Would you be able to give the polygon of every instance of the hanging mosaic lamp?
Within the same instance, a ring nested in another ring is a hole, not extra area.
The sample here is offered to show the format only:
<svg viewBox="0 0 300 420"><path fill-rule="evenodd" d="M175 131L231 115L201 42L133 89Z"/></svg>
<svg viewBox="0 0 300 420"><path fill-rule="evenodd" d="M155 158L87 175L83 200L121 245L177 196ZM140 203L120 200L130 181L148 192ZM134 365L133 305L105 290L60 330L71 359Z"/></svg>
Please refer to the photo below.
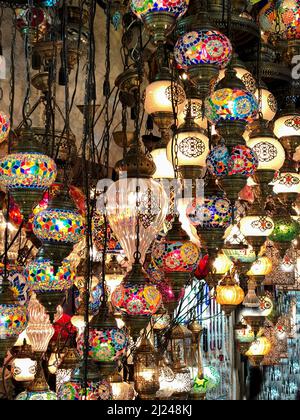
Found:
<svg viewBox="0 0 300 420"><path fill-rule="evenodd" d="M159 309L162 299L161 293L159 291L150 281L150 279L140 263L134 263L130 272L125 277L122 283L114 291L111 296L111 302L114 308L122 313L122 318L129 329L131 335L135 340L139 337L140 333L148 324L152 315Z"/></svg>
<svg viewBox="0 0 300 420"><path fill-rule="evenodd" d="M118 328L116 321L106 305L102 304L98 313L91 321L89 327L89 349L88 354L89 358L95 362L97 362L101 373L105 376L113 374L117 368L117 362L125 355L128 343L128 338L125 330ZM85 342L84 333L77 338L77 347L80 355L83 356Z"/></svg>
<svg viewBox="0 0 300 420"><path fill-rule="evenodd" d="M131 0L130 7L132 11L144 24L147 30L153 37L153 42L156 44L161 43L165 43L168 35L172 32L176 23L176 20L185 14L188 8L189 0L177 0L173 1L165 0Z"/></svg>
<svg viewBox="0 0 300 420"><path fill-rule="evenodd" d="M280 170L285 161L285 151L282 145L275 137L265 121L259 118L253 127L248 141L247 142L247 146L251 148L255 153L258 159L258 166L253 179L259 184L263 197L266 198L271 192L271 186L270 184L274 178L275 172Z"/></svg>
<svg viewBox="0 0 300 420"><path fill-rule="evenodd" d="M247 90L253 94L255 93L257 84L255 79L251 73L247 68L243 62L244 61L241 61L236 53L233 53L232 59L231 61L231 65L236 72L236 74L237 78L241 80L244 84ZM221 69L219 75L219 81L223 79L225 76L225 69Z"/></svg>
<svg viewBox="0 0 300 420"><path fill-rule="evenodd" d="M29 44L33 44L43 39L44 36L49 28L51 24L51 15L47 10L40 7L34 7L31 9L28 7L24 8L16 8L16 26L24 38L28 37Z"/></svg>
<svg viewBox="0 0 300 420"><path fill-rule="evenodd" d="M74 283L76 273L71 263L66 260L65 259L55 272L54 263L50 259L45 257L45 251L43 247L41 247L35 259L27 264L24 271L25 276L31 290L35 292L39 300L46 309L50 316L51 320L53 320L57 307L63 304L66 296L66 291L72 287Z"/></svg>
<svg viewBox="0 0 300 420"><path fill-rule="evenodd" d="M173 293L178 302L182 294L182 289L186 284L192 273L196 268L200 257L200 249L192 242L191 242L189 237L183 229L178 216L175 217L172 227L168 232L164 240L157 244L153 251L153 258L156 265L160 270L164 272L166 282L170 285Z"/></svg>
<svg viewBox="0 0 300 420"><path fill-rule="evenodd" d="M54 160L44 154L41 146L35 142L30 128L25 128L21 133L16 143L12 143L11 153L0 160L0 186L8 190L13 199L18 205L25 220L27 220L33 209L41 200L45 191L52 185L55 180L57 172Z"/></svg>
<svg viewBox="0 0 300 420"><path fill-rule="evenodd" d="M284 258L286 252L291 246L293 240L297 238L300 232L300 228L299 223L290 216L285 208L276 208L276 214L272 215L272 218L274 222L274 229L272 233L269 238L274 244L280 253L280 257Z"/></svg>
<svg viewBox="0 0 300 420"><path fill-rule="evenodd" d="M186 97L185 92L180 82L172 79L174 79L170 71L167 67L162 67L154 79L154 81L147 86L145 92L144 110L152 117L154 122L160 130L162 141L166 146L170 139L169 131L174 121L174 107L176 109L181 105L185 103Z"/></svg>
<svg viewBox="0 0 300 420"><path fill-rule="evenodd" d="M209 93L213 84L217 79L219 74L219 70L225 67L230 62L232 55L232 47L229 39L210 24L208 15L205 8L197 13L197 21L190 32L186 33L178 39L174 49L175 59L179 67L187 71L189 78L193 84L197 86L201 98L204 99Z"/></svg>
<svg viewBox="0 0 300 420"><path fill-rule="evenodd" d="M44 251L44 257L52 261L56 272L61 265L64 259L67 258L73 249L74 245L82 239L85 231L84 220L78 211L73 201L70 197L68 191L63 190L49 202L47 209L35 215L33 225L33 231L36 237L42 242Z"/></svg>
<svg viewBox="0 0 300 420"><path fill-rule="evenodd" d="M2 367L7 352L14 344L17 340L18 336L23 332L27 325L26 308L25 306L21 306L17 299L14 295L10 288L10 285L7 276L4 275L4 277L0 286L0 364Z"/></svg>
<svg viewBox="0 0 300 420"><path fill-rule="evenodd" d="M10 121L8 117L2 112L0 112L0 143L1 143L7 139L9 135L10 131Z"/></svg>

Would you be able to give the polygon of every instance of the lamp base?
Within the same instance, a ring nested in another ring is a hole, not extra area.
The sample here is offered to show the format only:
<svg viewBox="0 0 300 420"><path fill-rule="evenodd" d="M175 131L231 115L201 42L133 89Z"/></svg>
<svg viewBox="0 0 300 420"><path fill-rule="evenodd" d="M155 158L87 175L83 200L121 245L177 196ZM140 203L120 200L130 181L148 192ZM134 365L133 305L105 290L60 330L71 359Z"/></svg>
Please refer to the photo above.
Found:
<svg viewBox="0 0 300 420"><path fill-rule="evenodd" d="M176 19L174 15L170 13L166 12L156 12L152 13L147 13L143 20L144 23L148 31L152 36L153 43L156 45L158 44L162 44L166 43L168 35L171 33L176 23Z"/></svg>
<svg viewBox="0 0 300 420"><path fill-rule="evenodd" d="M219 73L218 66L210 64L201 64L195 65L189 67L188 71L189 77L192 83L197 86L200 97L204 99L204 98L208 96L212 88L218 77Z"/></svg>
<svg viewBox="0 0 300 420"><path fill-rule="evenodd" d="M66 294L65 291L42 292L37 291L36 292L37 298L38 300L45 308L50 317L51 322L53 322L56 311L58 306L63 304L65 299Z"/></svg>

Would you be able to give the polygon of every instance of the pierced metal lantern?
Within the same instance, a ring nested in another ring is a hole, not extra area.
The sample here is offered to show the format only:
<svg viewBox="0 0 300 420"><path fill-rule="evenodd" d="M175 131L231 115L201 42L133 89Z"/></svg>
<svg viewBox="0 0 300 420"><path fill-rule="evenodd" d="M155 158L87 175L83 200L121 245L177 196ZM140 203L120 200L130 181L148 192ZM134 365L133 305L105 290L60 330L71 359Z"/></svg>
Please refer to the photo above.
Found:
<svg viewBox="0 0 300 420"><path fill-rule="evenodd" d="M135 353L133 358L134 370L134 378L135 388L138 393L142 399L149 400L154 399L156 393L160 387L159 381L158 358L157 354L154 348L149 339L143 337L141 343L137 349Z"/></svg>
<svg viewBox="0 0 300 420"><path fill-rule="evenodd" d="M12 144L11 153L0 160L0 186L7 189L10 193L14 200L18 205L26 221L34 208L41 200L45 191L52 185L55 180L57 172L54 160L43 153L41 146L35 143L30 129L23 130L16 143Z"/></svg>

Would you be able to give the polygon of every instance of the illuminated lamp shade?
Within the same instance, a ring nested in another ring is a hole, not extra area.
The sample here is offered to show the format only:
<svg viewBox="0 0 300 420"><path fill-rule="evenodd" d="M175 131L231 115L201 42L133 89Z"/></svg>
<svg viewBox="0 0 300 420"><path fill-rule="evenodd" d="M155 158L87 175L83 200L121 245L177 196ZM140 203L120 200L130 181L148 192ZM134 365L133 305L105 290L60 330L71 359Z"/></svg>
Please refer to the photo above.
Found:
<svg viewBox="0 0 300 420"><path fill-rule="evenodd" d="M252 151L249 147L242 145L234 146L230 154L226 146L221 145L215 147L209 154L207 160L207 167L211 174L217 177L224 177L227 175L231 176L236 175L240 175L248 177L252 176L256 172L258 165L258 159L254 151Z"/></svg>
<svg viewBox="0 0 300 420"><path fill-rule="evenodd" d="M171 318L170 317L167 313L158 313L153 315L151 320L153 325L153 330L162 330L166 328L170 325Z"/></svg>
<svg viewBox="0 0 300 420"><path fill-rule="evenodd" d="M176 241L164 240L157 244L153 251L153 258L155 263L158 268L162 270L166 273L178 272L189 273L195 270L200 257L200 251L196 244L190 241Z"/></svg>
<svg viewBox="0 0 300 420"><path fill-rule="evenodd" d="M278 116L280 117L275 120L274 127L274 133L279 139L283 137L294 136L299 136L300 134L300 114L294 112L292 113L288 113L283 116Z"/></svg>
<svg viewBox="0 0 300 420"><path fill-rule="evenodd" d="M216 288L216 299L217 303L221 306L227 316L229 316L234 309L240 304L242 303L245 296L243 290L235 281L232 276L232 274L228 274L221 282Z"/></svg>
<svg viewBox="0 0 300 420"><path fill-rule="evenodd" d="M236 73L237 78L241 80L244 84L248 92L254 93L256 89L256 81L253 76L247 69L241 60L239 60L237 56L234 54L233 56L232 63L231 63ZM219 80L223 79L225 76L225 72L222 68L219 74Z"/></svg>
<svg viewBox="0 0 300 420"><path fill-rule="evenodd" d="M241 249L237 249L223 248L223 252L232 262L239 261L245 263L251 263L255 261L256 259L256 255L252 248L248 246L248 248Z"/></svg>
<svg viewBox="0 0 300 420"><path fill-rule="evenodd" d="M216 196L212 196L207 198L202 199L198 198L193 201L187 208L186 212L189 220L192 225L196 226L200 226L205 229L226 228L231 224L232 220L232 209L230 201L226 198Z"/></svg>
<svg viewBox="0 0 300 420"><path fill-rule="evenodd" d="M11 365L11 369L12 375L14 380L18 382L29 382L33 381L35 377L36 371L37 362L29 357L24 358L19 356L17 356L17 358L13 360L12 364Z"/></svg>
<svg viewBox="0 0 300 420"><path fill-rule="evenodd" d="M232 268L233 264L231 260L225 255L223 254L219 254L215 259L213 263L213 267L215 271L216 274L224 275Z"/></svg>
<svg viewBox="0 0 300 420"><path fill-rule="evenodd" d="M18 205L24 217L27 219L32 212L33 207L38 204L42 198L43 194L54 182L57 174L57 170L56 165L53 159L45 155L41 149L40 145L36 144L33 139L32 132L30 129L23 129L21 137L12 146L11 153L0 160L0 185L3 189L7 189L10 193L14 200Z"/></svg>
<svg viewBox="0 0 300 420"><path fill-rule="evenodd" d="M69 192L63 189L59 194L50 201L47 209L35 215L33 223L33 231L35 235L42 243L46 258L49 258L53 263L56 268L60 266L62 262L71 252L75 244L77 243L83 238L85 230L84 219L77 209L73 201L69 196Z"/></svg>
<svg viewBox="0 0 300 420"><path fill-rule="evenodd" d="M107 308L101 306L99 313L93 318L90 324L89 335L89 345L88 354L91 359L96 362L100 362L102 367L103 368L102 364L107 362L116 362L122 358L127 350L128 338L125 331L118 328L115 318L108 312ZM77 338L77 349L82 357L84 353L85 343L84 333ZM112 363L113 369L114 371L116 366Z"/></svg>
<svg viewBox="0 0 300 420"><path fill-rule="evenodd" d="M25 305L27 303L29 296L29 289L28 284L24 275L24 268L16 266L8 266L7 269L8 280L10 284L10 288L16 298L21 305ZM1 267L0 263L0 284L1 286L4 276L4 267Z"/></svg>
<svg viewBox="0 0 300 420"><path fill-rule="evenodd" d="M18 304L17 302L13 303L13 299L10 304L2 302L0 297L0 340L11 339L11 338L16 340L19 334L21 334L26 327L27 323L26 312L26 308Z"/></svg>
<svg viewBox="0 0 300 420"><path fill-rule="evenodd" d="M36 258L32 261L28 263L25 269L24 273L30 288L33 291L45 291L43 292L62 290L67 290L72 287L75 279L76 274L71 264L68 260L64 260L62 264L56 274L54 271L53 263L49 260L38 254Z"/></svg>
<svg viewBox="0 0 300 420"><path fill-rule="evenodd" d="M258 258L252 265L250 270L248 271L247 275L250 276L265 276L269 275L272 271L272 262L268 257L264 256L259 258Z"/></svg>
<svg viewBox="0 0 300 420"><path fill-rule="evenodd" d="M36 392L23 392L19 394L16 398L16 400L22 401L26 401L43 400L57 400L57 396L55 392L48 390L50 391Z"/></svg>
<svg viewBox="0 0 300 420"><path fill-rule="evenodd" d="M206 99L205 104L205 110L206 116L211 123L215 124L221 121L244 121L251 122L256 115L258 106L255 97L248 91L236 88L224 88L215 91L211 96Z"/></svg>
<svg viewBox="0 0 300 420"><path fill-rule="evenodd" d="M296 239L300 232L300 228L298 222L294 220L288 215L286 216L280 216L274 217L274 229L272 233L269 237L269 239L275 242L287 242L289 243L295 239Z"/></svg>
<svg viewBox="0 0 300 420"><path fill-rule="evenodd" d="M199 125L202 129L206 130L207 128L207 121L206 117L202 114L202 100L197 98L192 98L190 99L186 99L186 101L179 105L178 108L178 113L177 118L178 126L179 126L184 123L186 117L188 112L190 106L191 112L191 116L194 120L195 123Z"/></svg>
<svg viewBox="0 0 300 420"><path fill-rule="evenodd" d="M280 169L283 165L285 160L285 151L283 147L279 141L273 137L256 137L251 139L247 142L247 146L251 148L255 153L258 159L258 170L272 170L276 171Z"/></svg>
<svg viewBox="0 0 300 420"><path fill-rule="evenodd" d="M250 326L248 325L243 325L243 327L238 329L236 327L235 330L235 340L239 343L251 343L255 341L255 335Z"/></svg>
<svg viewBox="0 0 300 420"><path fill-rule="evenodd" d="M133 263L136 250L136 233L137 223L139 220L139 239L140 243L139 250L141 254L140 262L144 262L146 253L152 242L155 238L162 228L168 211L168 198L162 186L157 182L151 179L141 178L129 178L127 179L121 179L110 186L107 191L108 202L106 207L109 223L120 243L129 262L129 266ZM137 208L137 197L140 205ZM137 194L137 187L140 189Z"/></svg>
<svg viewBox="0 0 300 420"><path fill-rule="evenodd" d="M272 345L270 341L267 337L263 336L261 336L256 339L251 345L249 349L246 353L246 356L249 357L250 362L254 365L259 365L265 356L267 356L270 352L272 348Z"/></svg>
<svg viewBox="0 0 300 420"><path fill-rule="evenodd" d="M99 252L103 251L105 238L105 230L107 231L106 238L106 245L107 253L117 253L122 251L121 246L111 228L108 222L105 225L105 220L102 213L100 211L96 210L93 216L92 221L93 242Z"/></svg>
<svg viewBox="0 0 300 420"><path fill-rule="evenodd" d="M109 377L109 382L111 386L112 390L113 400L134 400L136 396L136 393L134 388L130 383L126 382L123 381L122 376L118 374L115 374L111 377Z"/></svg>
<svg viewBox="0 0 300 420"><path fill-rule="evenodd" d="M258 89L256 90L254 95L257 101L258 101L259 97L261 97L260 109L261 111L262 117L263 119L268 121L272 121L275 116L277 112L277 102L275 97L270 91L263 87L260 90L260 95Z"/></svg>
<svg viewBox="0 0 300 420"><path fill-rule="evenodd" d="M154 179L171 179L175 178L174 169L172 163L168 160L167 156L167 152L166 148L159 148L151 151L151 154L156 167L156 170L153 176Z"/></svg>
<svg viewBox="0 0 300 420"><path fill-rule="evenodd" d="M274 225L273 221L270 217L266 216L244 216L240 221L240 228L241 232L246 238L252 236L261 237L266 237L270 236L274 229Z"/></svg>
<svg viewBox="0 0 300 420"><path fill-rule="evenodd" d="M180 126L177 133L174 138L169 141L167 148L167 158L171 163L173 158L176 155L175 150L177 150L178 168L191 166L204 167L206 166L206 159L209 152L209 142L208 137L204 134L201 128L195 124L195 126L190 128L185 123Z"/></svg>
<svg viewBox="0 0 300 420"><path fill-rule="evenodd" d="M148 324L152 315L156 313L160 306L162 301L162 297L160 292L152 282L140 263L135 263L130 271L123 280L122 284L115 289L111 296L111 303L115 310L120 311L123 315L123 319L126 325L130 330L131 335L134 339L138 338L141 330L145 328Z"/></svg>
<svg viewBox="0 0 300 420"><path fill-rule="evenodd" d="M298 0L281 0L275 3L271 1L266 4L261 10L259 15L259 19L262 29L266 34L276 36L281 39L288 40L300 39L300 34L299 29L300 21L299 12L300 6ZM278 29L276 22L276 16L278 16Z"/></svg>
<svg viewBox="0 0 300 420"><path fill-rule="evenodd" d="M185 102L186 98L184 90L179 84L173 83L169 80L156 80L147 86L145 93L145 101L144 106L145 110L149 115L163 112L173 114L173 103L176 107Z"/></svg>
<svg viewBox="0 0 300 420"><path fill-rule="evenodd" d="M281 172L277 174L276 175L272 183L273 185L273 190L275 194L279 194L290 193L300 194L300 174L299 174L295 172L288 173L290 172Z"/></svg>
<svg viewBox="0 0 300 420"><path fill-rule="evenodd" d="M187 70L189 67L201 64L212 64L217 65L220 69L226 67L230 60L232 55L232 47L228 38L217 30L201 30L189 32L178 39L174 49L175 59L179 67Z"/></svg>
<svg viewBox="0 0 300 420"><path fill-rule="evenodd" d="M78 367L73 370L70 381L63 383L60 387L57 394L58 396L58 400L69 400L73 401L90 400L112 400L112 389L110 383L105 379L99 379L99 373L96 365L90 360L88 360L87 381L87 385L85 390L84 388L85 368L83 363Z"/></svg>
<svg viewBox="0 0 300 420"><path fill-rule="evenodd" d="M9 134L10 130L10 121L8 117L2 112L0 112L0 143L1 143L6 140Z"/></svg>

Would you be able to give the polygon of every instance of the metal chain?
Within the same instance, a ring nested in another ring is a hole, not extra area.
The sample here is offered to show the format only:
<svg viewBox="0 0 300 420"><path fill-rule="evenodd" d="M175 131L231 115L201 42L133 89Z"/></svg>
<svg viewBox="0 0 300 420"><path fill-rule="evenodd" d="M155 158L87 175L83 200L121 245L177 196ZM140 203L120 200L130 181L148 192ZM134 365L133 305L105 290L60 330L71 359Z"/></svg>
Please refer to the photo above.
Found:
<svg viewBox="0 0 300 420"><path fill-rule="evenodd" d="M33 0L28 0L28 7L26 15L27 23L27 31L25 31L24 38L25 61L26 71L26 92L24 100L22 112L23 116L23 121L25 125L30 127L33 124L29 116L30 112L30 107L31 85L31 66L30 62L32 53L32 47L29 40L30 36L30 27L33 17Z"/></svg>

